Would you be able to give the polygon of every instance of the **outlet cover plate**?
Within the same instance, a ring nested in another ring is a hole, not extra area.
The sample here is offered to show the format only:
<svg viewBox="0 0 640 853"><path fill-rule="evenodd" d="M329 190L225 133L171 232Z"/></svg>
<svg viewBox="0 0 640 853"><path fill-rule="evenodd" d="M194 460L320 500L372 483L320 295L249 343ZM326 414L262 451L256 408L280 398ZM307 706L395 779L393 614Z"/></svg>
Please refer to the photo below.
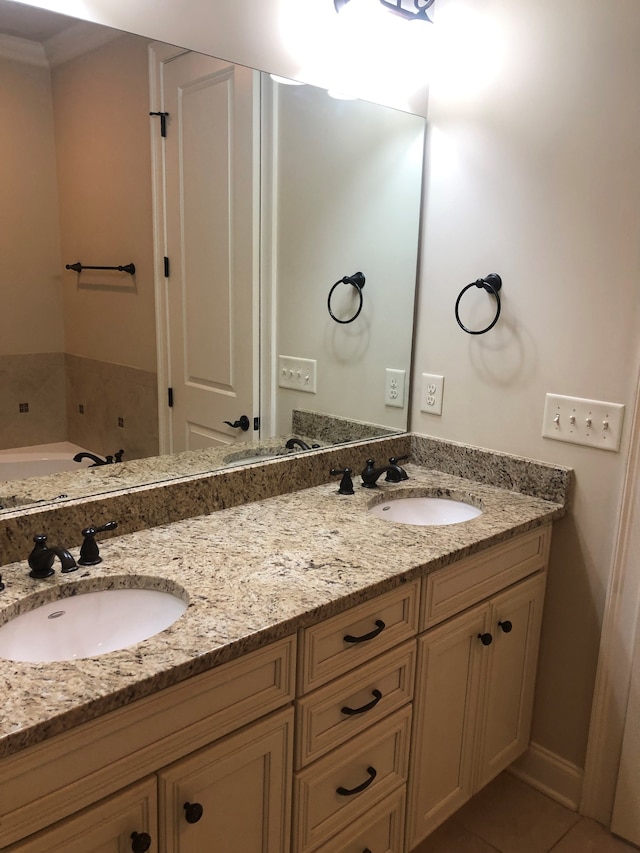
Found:
<svg viewBox="0 0 640 853"><path fill-rule="evenodd" d="M421 378L421 386L420 411L434 415L441 415L442 411L444 380L444 375L422 373Z"/></svg>
<svg viewBox="0 0 640 853"><path fill-rule="evenodd" d="M607 402L548 393L546 394L542 433L543 437L566 442L585 445L615 452L619 452L625 404Z"/></svg>
<svg viewBox="0 0 640 853"><path fill-rule="evenodd" d="M404 407L406 370L385 368L385 405L400 408Z"/></svg>

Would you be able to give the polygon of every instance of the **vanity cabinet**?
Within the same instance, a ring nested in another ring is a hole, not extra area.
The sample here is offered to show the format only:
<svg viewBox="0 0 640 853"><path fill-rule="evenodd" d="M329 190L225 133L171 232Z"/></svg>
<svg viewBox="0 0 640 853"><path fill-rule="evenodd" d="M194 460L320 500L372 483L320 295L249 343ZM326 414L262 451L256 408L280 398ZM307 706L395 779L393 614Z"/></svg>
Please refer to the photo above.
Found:
<svg viewBox="0 0 640 853"><path fill-rule="evenodd" d="M423 616L426 629L419 638L407 823L407 850L411 849L528 748L549 543L549 528L545 528L483 553L481 557L463 561L453 567L457 577L443 578L460 602L473 605L461 613L442 622L440 613L451 605L432 607L434 601L444 602L447 597L434 594L437 572L425 579ZM500 584L505 575L517 582L476 605L486 588ZM429 629L430 621L440 623Z"/></svg>
<svg viewBox="0 0 640 853"><path fill-rule="evenodd" d="M402 853L404 840L404 806L411 731L411 702L413 694L415 666L415 643L419 614L419 581L412 582L301 632L299 639L299 695L296 702L296 770L294 781L293 852L298 853L376 850L382 853Z"/></svg>
<svg viewBox="0 0 640 853"><path fill-rule="evenodd" d="M288 849L290 825L290 800L293 710L287 709L250 726L163 769L153 776L9 848L10 853L147 853L196 853L209 849L213 840L226 853L246 853L250 851L282 853Z"/></svg>
<svg viewBox="0 0 640 853"><path fill-rule="evenodd" d="M160 823L159 827L160 853L198 853L215 849L229 853L247 853L254 850L263 853L282 853L288 849L290 829L290 805L293 711L288 709L275 715L167 767L158 774Z"/></svg>
<svg viewBox="0 0 640 853"><path fill-rule="evenodd" d="M7 848L8 853L122 853L135 850L157 853L156 833L157 819L157 793L155 776L140 782L25 840Z"/></svg>
<svg viewBox="0 0 640 853"><path fill-rule="evenodd" d="M280 640L0 760L0 850L10 853L145 853L199 853L215 848L230 853L406 853L524 751L528 744L551 527L546 525L434 571Z"/></svg>
<svg viewBox="0 0 640 853"><path fill-rule="evenodd" d="M83 826L95 833L95 844L84 841L78 851L137 851L131 833L150 835L150 853L197 853L208 848L202 837L224 837L226 853L259 849L265 853L287 853L290 832L291 780L293 761L293 709L296 637L289 637L151 695L6 758L0 761L0 849L15 853L49 853L60 842L60 851L77 849L58 838L81 838ZM184 803L200 803L203 807L202 819L190 825ZM256 837L265 827L269 845L243 845L243 839Z"/></svg>

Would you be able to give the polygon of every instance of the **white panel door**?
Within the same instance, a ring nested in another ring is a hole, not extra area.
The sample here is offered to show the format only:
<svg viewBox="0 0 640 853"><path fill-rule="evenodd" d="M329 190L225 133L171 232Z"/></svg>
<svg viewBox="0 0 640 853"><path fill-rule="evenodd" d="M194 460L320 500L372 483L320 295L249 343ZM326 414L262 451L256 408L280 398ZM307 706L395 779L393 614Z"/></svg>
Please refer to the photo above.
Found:
<svg viewBox="0 0 640 853"><path fill-rule="evenodd" d="M174 393L171 417L171 452L253 440L253 417L258 414L257 363L257 292L259 156L257 138L258 108L256 71L188 51L162 64L163 109L166 113L165 182L166 253L169 259L169 275L167 283L169 383ZM244 414L251 424L248 431L226 425L225 421L235 422Z"/></svg>

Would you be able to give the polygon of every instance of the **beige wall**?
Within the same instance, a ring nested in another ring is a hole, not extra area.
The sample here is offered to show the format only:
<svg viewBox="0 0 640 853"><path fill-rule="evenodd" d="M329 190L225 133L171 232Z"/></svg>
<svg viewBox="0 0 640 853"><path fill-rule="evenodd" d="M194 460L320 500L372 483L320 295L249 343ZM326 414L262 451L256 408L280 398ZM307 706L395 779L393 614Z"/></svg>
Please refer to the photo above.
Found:
<svg viewBox="0 0 640 853"><path fill-rule="evenodd" d="M586 5L580 0L514 3L509 0L486 0L481 10L505 32L505 63L491 85L470 99L452 97L435 84L430 91L430 141L426 217L414 391L422 370L446 375L442 418L414 412L413 430L575 467L577 487L572 514L556 526L544 625L533 737L540 744L582 767L586 742L603 607L612 557L638 363L639 294L638 213L640 206L640 114L637 107L640 72L640 6L630 0ZM611 453L542 439L541 426L546 391L628 404L622 453ZM460 287L492 270L503 275L503 314L496 329L485 336L469 337L457 328L452 310Z"/></svg>
<svg viewBox="0 0 640 853"><path fill-rule="evenodd" d="M52 74L60 211L60 239L63 264L79 261L88 265L122 265L132 262L136 264L136 276L115 272L64 272L65 350L73 355L155 372L156 368L152 219L147 40L126 35L54 69Z"/></svg>
<svg viewBox="0 0 640 853"><path fill-rule="evenodd" d="M0 57L0 113L3 117L0 127L0 161L3 167L0 206L0 292L2 303L0 314L0 355L59 352L63 349L63 339L58 211L53 134L53 116L49 69Z"/></svg>
<svg viewBox="0 0 640 853"><path fill-rule="evenodd" d="M21 61L0 57L0 107L6 119L0 126L0 159L3 163L0 291L1 295L0 336L1 446L11 447L73 438L101 453L112 453L124 445L127 459L157 453L157 404L147 49L147 39L125 36L54 69L53 82L43 54L22 46ZM77 274L64 271L64 264L78 260L91 264L137 263L136 277L119 273ZM94 372L70 369L77 364L93 366ZM76 358L64 360L64 351Z"/></svg>
<svg viewBox="0 0 640 853"><path fill-rule="evenodd" d="M534 724L534 740L580 766L583 761L604 598L611 565L623 470L627 454L628 421L621 453L614 454L543 440L539 434L546 391L631 403L638 366L638 264L637 242L640 175L637 81L640 76L640 7L636 0L586 4L583 0L521 0L469 0L468 6L504 28L504 65L489 87L465 101L434 84L430 96L431 133L424 254L418 324L416 382L422 370L446 375L444 409L441 419L415 411L412 426L416 431L575 466L577 477L576 497L571 516L556 526ZM115 6L110 0L94 0L89 18L294 77L297 65L286 53L277 25L282 2L194 0L164 3L162 16L153 0ZM493 333L476 339L463 334L452 321L454 300L463 285L493 270L504 277L504 315ZM43 0L33 4L64 11L63 0ZM495 55L476 57L476 78ZM439 15L449 0L438 0Z"/></svg>

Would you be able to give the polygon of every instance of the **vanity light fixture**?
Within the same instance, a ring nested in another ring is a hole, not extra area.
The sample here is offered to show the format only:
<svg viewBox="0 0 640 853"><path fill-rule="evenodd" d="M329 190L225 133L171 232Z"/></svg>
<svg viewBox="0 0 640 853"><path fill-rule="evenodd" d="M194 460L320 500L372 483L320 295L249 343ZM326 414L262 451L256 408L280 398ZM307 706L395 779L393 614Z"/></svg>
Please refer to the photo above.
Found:
<svg viewBox="0 0 640 853"><path fill-rule="evenodd" d="M378 3L390 12L410 21L419 20L430 22L433 20L427 16L427 11L435 2L435 0L377 0ZM334 0L334 5L337 13L341 12L352 0ZM375 4L376 0L369 0Z"/></svg>

